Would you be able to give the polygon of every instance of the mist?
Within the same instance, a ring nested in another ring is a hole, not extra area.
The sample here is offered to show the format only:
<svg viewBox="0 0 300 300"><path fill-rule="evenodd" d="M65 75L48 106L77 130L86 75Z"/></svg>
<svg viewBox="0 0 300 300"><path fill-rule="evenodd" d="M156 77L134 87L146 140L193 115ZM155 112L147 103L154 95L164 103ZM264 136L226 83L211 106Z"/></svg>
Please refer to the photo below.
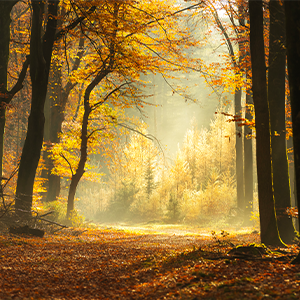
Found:
<svg viewBox="0 0 300 300"><path fill-rule="evenodd" d="M234 123L230 121L230 117L222 114L234 115L234 95L221 86L213 88L208 77L203 75L199 69L165 75L159 73L146 75L142 75L143 86L141 90L145 103L143 108L126 108L126 116L131 120L135 119L134 131L121 138L119 149L115 149L113 157L107 165L101 156L93 156L92 159L103 175L100 183L82 181L76 194L78 199L76 206L80 213L90 222L101 224L181 224L213 228L217 226L221 228L233 226L239 228L245 221L237 208L235 156L235 141L237 134ZM220 34L215 31L211 38L207 40L206 31L213 28L204 26L194 34L204 40L203 47L189 50L189 55L202 59L207 64L215 62L222 64L227 49L221 42ZM258 213L253 213L252 224L258 228ZM257 199L253 209L257 211ZM242 137L244 129L239 129ZM242 100L245 101L245 93Z"/></svg>

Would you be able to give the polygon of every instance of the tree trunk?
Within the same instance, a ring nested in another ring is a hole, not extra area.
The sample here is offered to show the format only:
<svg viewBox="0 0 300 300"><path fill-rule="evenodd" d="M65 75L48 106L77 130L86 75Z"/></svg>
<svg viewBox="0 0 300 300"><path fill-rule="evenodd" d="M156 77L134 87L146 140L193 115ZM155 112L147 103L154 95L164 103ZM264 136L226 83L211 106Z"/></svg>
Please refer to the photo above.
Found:
<svg viewBox="0 0 300 300"><path fill-rule="evenodd" d="M92 81L87 87L84 94L84 113L82 122L81 135L81 139L80 158L78 166L76 170L75 174L72 174L71 182L69 190L66 219L69 220L71 215L71 213L74 208L74 202L76 190L79 182L85 171L84 169L87 158L87 145L89 136L88 133L88 126L89 116L92 110L90 103L90 95L94 88L111 72L112 72L115 61L115 38L117 34L118 26L118 18L119 4L115 2L113 15L114 19L114 27L112 37L111 37L109 49L110 49L110 53L107 60L107 64L104 63L101 69ZM106 101L110 94L119 89L117 88L111 92L102 100L97 104L100 105ZM95 104L92 108L95 109Z"/></svg>
<svg viewBox="0 0 300 300"><path fill-rule="evenodd" d="M286 144L285 104L285 80L286 68L285 33L285 18L283 5L278 1L270 1L269 7L270 11L270 28L269 51L268 93L268 97L270 113L272 158L273 176L273 186L278 229L281 237L284 242L290 244L293 240L295 236L292 220L286 213L286 208L291 207L290 185L289 178L288 162Z"/></svg>
<svg viewBox="0 0 300 300"><path fill-rule="evenodd" d="M61 70L59 66L54 62L52 65L52 77L49 83L48 93L45 110L46 120L44 133L45 145L45 150L43 155L45 163L45 166L42 172L42 176L46 181L45 186L47 191L44 200L48 202L51 201L55 201L59 195L60 191L60 177L57 175L51 174L54 165L53 161L50 157L51 152L50 151L52 145L59 142L59 134L61 130L62 123L64 119L64 113L65 105L62 105L62 101L63 95L62 96L61 75Z"/></svg>
<svg viewBox="0 0 300 300"><path fill-rule="evenodd" d="M84 169L87 158L87 150L88 134L87 130L88 126L88 121L91 110L90 103L89 105L89 100L90 94L93 88L91 88L91 83L87 88L84 97L84 113L82 122L81 137L80 160L77 168L75 174L72 174L71 184L70 185L68 197L67 210L67 216L66 214L67 219L69 219L71 215L71 213L74 209L74 202L76 190L79 182L85 171Z"/></svg>
<svg viewBox="0 0 300 300"><path fill-rule="evenodd" d="M77 168L75 174L72 174L71 182L69 190L67 208L67 213L66 218L69 219L71 215L71 213L74 209L74 202L76 190L79 182L85 171L85 164L87 160L87 154L88 132L88 126L89 116L92 110L90 104L90 95L93 90L101 81L104 78L110 73L110 70L104 67L98 74L94 79L88 86L85 91L84 98L84 113L82 121L81 136L80 161Z"/></svg>
<svg viewBox="0 0 300 300"><path fill-rule="evenodd" d="M44 107L47 90L48 79L53 45L55 37L57 20L56 21L58 1L48 1L48 18L46 30L43 41L42 36L44 9L45 4L41 1L31 1L33 11L30 47L30 73L32 84L32 89L31 110L28 121L28 127L27 134L21 157L17 183L15 205L16 209L20 209L29 212L31 211L34 180L40 156L43 141L44 127Z"/></svg>
<svg viewBox="0 0 300 300"><path fill-rule="evenodd" d="M256 129L256 139L257 149L256 147L257 163L258 191L261 234L261 242L267 245L282 245L277 227L272 186L272 173L271 158L270 139L269 116L269 111L267 97L266 71L264 45L263 26L263 16L262 1L257 1L249 0L250 24L250 46L252 69L252 80L253 100L255 109Z"/></svg>
<svg viewBox="0 0 300 300"><path fill-rule="evenodd" d="M51 82L52 88L47 90L51 92L49 108L50 113L49 116L49 127L48 138L46 141L50 147L54 144L60 141L59 135L62 130L62 124L64 120L64 114L69 95L71 91L77 83L73 83L69 80L64 87L62 87L61 74L61 70L60 66L53 63L52 70L53 68L53 78ZM48 202L56 200L60 193L60 176L52 174L52 170L54 166L53 160L49 156L49 150L46 150L44 155L45 163L46 161L45 171L46 179L48 180L46 201ZM84 54L84 38L85 37L81 36L79 42L77 55L73 65L72 72L76 71L80 64L82 58Z"/></svg>
<svg viewBox="0 0 300 300"><path fill-rule="evenodd" d="M288 69L290 93L292 116L293 139L294 149L294 156L295 178L296 185L295 198L297 202L299 209L300 205L299 201L300 199L300 100L300 84L299 86L300 78L300 1L284 1L285 8L286 22L286 42L288 65ZM300 224L300 218L298 217L299 226Z"/></svg>
<svg viewBox="0 0 300 300"><path fill-rule="evenodd" d="M72 30L90 14L94 12L97 7L93 6L84 14L76 19L65 28L56 33L57 23L57 16L59 1L54 0L48 1L48 8L46 29L42 42L41 35L44 12L44 5L42 1L36 1L32 0L33 14L30 48L30 56L32 89L31 112L29 118L27 134L22 153L17 184L16 195L16 208L22 208L26 210L31 210L34 179L40 155L43 140L44 118L44 108L48 82L49 72L52 54L53 45L54 41L60 39L68 30ZM37 125L42 127L35 127Z"/></svg>
<svg viewBox="0 0 300 300"><path fill-rule="evenodd" d="M251 213L253 209L253 161L252 140L251 136L252 134L252 130L249 126L245 126L244 129L244 168L245 190L245 225L250 223ZM253 104L251 95L248 90L246 97L246 104L250 105ZM253 119L248 106L245 113L245 118L249 121Z"/></svg>
<svg viewBox="0 0 300 300"><path fill-rule="evenodd" d="M244 190L244 179L243 152L243 140L242 127L239 126L239 122L235 122L236 134L236 173L237 195L237 207L243 210L245 209ZM236 88L234 100L235 98L235 115L241 116L241 99L242 94L241 89L237 89Z"/></svg>
<svg viewBox="0 0 300 300"><path fill-rule="evenodd" d="M53 98L51 99L50 108L50 127L49 144L60 143L59 133L61 133L62 128L62 124L64 120L64 113L66 105L63 105L64 94L60 92L59 97ZM48 183L48 187L46 201L48 202L56 200L60 193L60 176L51 173L54 167L54 161L49 157L47 157L47 163Z"/></svg>
<svg viewBox="0 0 300 300"><path fill-rule="evenodd" d="M2 171L3 163L3 158L4 136L5 122L6 106L9 101L7 87L7 76L9 56L10 34L10 25L11 21L10 14L13 7L18 1L1 1L0 4L0 177L2 177L3 169ZM0 183L1 185L1 178Z"/></svg>
<svg viewBox="0 0 300 300"><path fill-rule="evenodd" d="M244 174L243 167L244 169L243 160L243 141L241 131L242 133L242 129L239 125L239 122L235 122L236 134L236 175L237 197L237 207L243 210L245 209L244 186ZM241 60L241 55L240 55L238 63L235 58L234 48L231 41L230 37L227 32L226 28L224 27L216 9L213 9L213 15L215 20L224 37L228 50L232 60L232 65L236 67ZM241 104L242 92L240 88L236 88L235 93L235 116L241 116ZM244 47L244 42L239 41L238 43L240 54ZM239 9L241 13L239 17L239 22L244 22L243 14L242 14L240 6Z"/></svg>

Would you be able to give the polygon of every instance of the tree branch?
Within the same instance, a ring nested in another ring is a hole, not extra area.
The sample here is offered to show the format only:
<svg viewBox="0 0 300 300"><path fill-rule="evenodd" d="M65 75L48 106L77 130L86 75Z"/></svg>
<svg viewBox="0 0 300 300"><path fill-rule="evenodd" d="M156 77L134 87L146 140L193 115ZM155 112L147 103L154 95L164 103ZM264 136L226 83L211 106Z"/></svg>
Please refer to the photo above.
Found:
<svg viewBox="0 0 300 300"><path fill-rule="evenodd" d="M7 94L6 100L5 101L8 105L10 101L11 101L15 94L23 88L23 82L25 78L29 64L29 55L27 55L26 59L23 64L23 66L18 79L16 83L13 87Z"/></svg>
<svg viewBox="0 0 300 300"><path fill-rule="evenodd" d="M96 6L92 6L88 11L85 16L82 16L78 18L73 22L66 27L67 28L62 29L58 32L57 32L55 36L55 40L57 40L61 38L64 34L73 29L87 17L87 16L95 11L97 7Z"/></svg>
<svg viewBox="0 0 300 300"><path fill-rule="evenodd" d="M87 137L88 140L94 133L95 133L99 131L101 131L107 128L106 127L105 125L104 127L93 130Z"/></svg>
<svg viewBox="0 0 300 300"><path fill-rule="evenodd" d="M23 82L25 78L29 64L30 64L30 55L27 55L18 79L16 83L12 89L5 95L4 100L5 103L9 104L12 99L18 91L20 91L23 87ZM87 15L77 18L75 21L70 24L65 28L56 33L54 40L57 40L63 36L68 31L73 29L86 18L88 14L90 14L96 10L96 6L93 6L88 10ZM78 68L77 64L80 60L83 55L83 51L82 51L77 55L81 58L78 59L76 58L73 69L74 70ZM12 1L13 5L12 6L16 4L16 3L20 1ZM43 40L45 37L44 35Z"/></svg>
<svg viewBox="0 0 300 300"><path fill-rule="evenodd" d="M130 5L131 7L140 11L156 19L152 21L147 22L149 23L142 24L142 26L147 26L153 24L153 23L161 21L166 19L167 18L174 16L182 12L189 10L195 9L201 5L202 3L203 5L203 1L200 1L200 2L190 6L184 8L180 10L176 11L173 13L168 14L168 15L158 19L154 16L143 10L134 6ZM132 35L130 34L125 37Z"/></svg>
<svg viewBox="0 0 300 300"><path fill-rule="evenodd" d="M91 110L95 110L98 106L103 104L108 98L122 87L125 85L129 84L130 83L126 82L117 87L106 95L103 100L102 100L91 106Z"/></svg>
<svg viewBox="0 0 300 300"><path fill-rule="evenodd" d="M226 44L230 55L232 60L233 65L236 66L237 64L234 56L234 52L233 47L228 34L222 23L219 18L218 14L215 8L213 6L212 11L212 13L218 26L222 33L225 39Z"/></svg>
<svg viewBox="0 0 300 300"><path fill-rule="evenodd" d="M70 163L61 151L60 155L68 164L70 168L72 176L74 176L74 173L72 167Z"/></svg>

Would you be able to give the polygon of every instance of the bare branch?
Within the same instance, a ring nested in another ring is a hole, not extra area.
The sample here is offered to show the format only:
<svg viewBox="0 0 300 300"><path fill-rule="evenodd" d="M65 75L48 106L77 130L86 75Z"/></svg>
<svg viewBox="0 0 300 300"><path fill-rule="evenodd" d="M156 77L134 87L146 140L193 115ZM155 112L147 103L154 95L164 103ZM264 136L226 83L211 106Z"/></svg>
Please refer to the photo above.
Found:
<svg viewBox="0 0 300 300"><path fill-rule="evenodd" d="M176 15L182 12L189 10L195 9L199 7L199 6L203 4L203 1L200 2L195 4L184 8L173 13L168 14L168 15L161 18L157 18L151 14L141 9L134 6L131 6L131 7L140 11L154 18L155 20L149 22L142 25L143 26L147 26L152 24L156 22L160 25L159 22L160 21L164 20L168 18ZM127 37L135 33L131 33L126 36Z"/></svg>
<svg viewBox="0 0 300 300"><path fill-rule="evenodd" d="M212 9L212 13L218 26L222 33L225 39L226 44L230 55L232 60L233 65L236 66L237 64L234 56L234 52L233 47L228 34L221 21L220 20L217 10L213 7Z"/></svg>
<svg viewBox="0 0 300 300"><path fill-rule="evenodd" d="M70 163L61 151L60 155L68 164L71 171L72 177L74 175L72 167Z"/></svg>
<svg viewBox="0 0 300 300"><path fill-rule="evenodd" d="M7 104L11 101L15 94L23 88L23 83L26 76L27 71L29 64L29 54L26 58L26 59L23 64L23 66L18 79L14 86L13 87L7 94L7 96L5 100L4 100Z"/></svg>
<svg viewBox="0 0 300 300"><path fill-rule="evenodd" d="M125 83L124 83L117 87L106 95L103 100L102 100L91 106L91 110L95 110L98 106L103 104L110 96L116 92L122 88L120 87L126 86L124 85L131 84L127 82Z"/></svg>
<svg viewBox="0 0 300 300"><path fill-rule="evenodd" d="M153 135L149 134L144 134L141 132L133 128L128 126L128 125L121 123L117 123L117 125L127 129L134 132L139 134L144 137L150 140L156 139Z"/></svg>
<svg viewBox="0 0 300 300"><path fill-rule="evenodd" d="M94 133L95 133L103 130L107 128L105 125L104 127L93 130L87 137L88 140Z"/></svg>

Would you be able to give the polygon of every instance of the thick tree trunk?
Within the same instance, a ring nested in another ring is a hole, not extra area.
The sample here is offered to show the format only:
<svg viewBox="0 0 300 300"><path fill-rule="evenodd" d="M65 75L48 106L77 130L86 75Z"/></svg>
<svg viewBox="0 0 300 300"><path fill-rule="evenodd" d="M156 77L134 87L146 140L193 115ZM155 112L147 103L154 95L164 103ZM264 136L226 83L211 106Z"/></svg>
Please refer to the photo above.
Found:
<svg viewBox="0 0 300 300"><path fill-rule="evenodd" d="M64 114L69 95L73 87L78 83L73 83L70 81L68 81L64 88L62 87L61 74L61 69L58 65L53 65L53 78L51 83L52 87L51 89L48 89L50 94L49 101L50 101L48 109L49 109L48 124L49 126L47 140L45 135L45 140L50 147L54 144L60 141L59 135L62 130L62 124L64 120ZM48 182L47 185L47 190L46 201L48 202L56 200L60 193L60 176L52 174L52 170L54 166L53 160L49 156L49 150L46 150L44 154L45 166L45 171L44 173ZM78 47L79 47L79 51L77 53L72 70L72 72L76 71L84 54L84 38L85 37L81 36Z"/></svg>
<svg viewBox="0 0 300 300"><path fill-rule="evenodd" d="M44 6L43 1L36 1L32 0L33 14L30 48L30 56L32 88L31 114L30 115L28 129L26 138L21 158L16 194L16 208L25 208L27 211L31 209L32 203L32 198L34 179L40 155L43 138L44 118L44 109L52 52L54 41L61 38L67 31L73 29L91 13L95 11L97 7L93 5L83 16L79 17L62 30L56 33L57 25L57 16L59 1L53 0L48 2L48 14L46 30L42 41L41 35L42 25L42 19L44 15L43 10ZM38 123L41 127L37 128ZM74 60L77 61L79 57Z"/></svg>
<svg viewBox="0 0 300 300"><path fill-rule="evenodd" d="M252 142L252 138L249 137L252 135L252 130L249 126L245 126L244 129L244 168L245 190L245 225L250 223L251 213L253 209L253 159ZM252 121L252 115L248 106L245 113L245 118ZM253 104L251 95L247 92L246 99L246 104L250 105Z"/></svg>
<svg viewBox="0 0 300 300"><path fill-rule="evenodd" d="M7 84L7 76L9 56L10 32L10 25L11 21L10 14L13 7L18 1L0 1L0 177L2 177L3 154L4 140L5 119L6 111L6 106L9 101L8 97ZM1 179L0 182L1 185Z"/></svg>
<svg viewBox="0 0 300 300"><path fill-rule="evenodd" d="M252 69L252 80L253 100L255 109L256 129L256 144L258 189L261 235L261 242L267 245L283 245L280 239L276 221L275 208L272 186L272 173L271 158L270 139L269 116L269 110L267 98L266 71L264 46L263 25L263 16L262 1L249 0L250 22L250 46Z"/></svg>
<svg viewBox="0 0 300 300"><path fill-rule="evenodd" d="M290 186L286 142L285 109L285 80L286 68L285 31L285 23L284 8L280 1L270 1L269 7L270 11L270 28L269 51L268 93L268 97L270 113L271 129L272 162L273 172L273 186L278 229L281 237L284 242L290 244L293 240L295 236L292 220L286 213L286 208L291 206Z"/></svg>
<svg viewBox="0 0 300 300"><path fill-rule="evenodd" d="M31 112L28 121L28 127L27 134L21 157L17 183L15 206L16 208L30 212L32 205L32 199L34 180L40 156L43 141L44 127L44 107L47 90L48 79L53 45L55 37L57 20L56 21L58 1L48 1L48 20L43 42L42 39L42 31L44 11L45 4L41 1L31 1L33 11L31 35L30 46L30 73L32 84Z"/></svg>
<svg viewBox="0 0 300 300"><path fill-rule="evenodd" d="M289 79L290 95L292 114L293 139L294 149L294 161L295 173L296 191L295 196L299 209L300 205L300 134L300 84L299 86L300 78L300 1L284 1L285 8L286 24L286 43L288 63L288 71ZM300 218L298 217L299 226L300 224Z"/></svg>
<svg viewBox="0 0 300 300"><path fill-rule="evenodd" d="M239 126L239 122L235 122L236 134L236 173L237 195L237 207L243 211L245 208L244 187L244 178L243 151L243 140L242 127ZM235 115L241 116L241 105L242 93L241 89L237 89L236 88L234 100L235 98Z"/></svg>

